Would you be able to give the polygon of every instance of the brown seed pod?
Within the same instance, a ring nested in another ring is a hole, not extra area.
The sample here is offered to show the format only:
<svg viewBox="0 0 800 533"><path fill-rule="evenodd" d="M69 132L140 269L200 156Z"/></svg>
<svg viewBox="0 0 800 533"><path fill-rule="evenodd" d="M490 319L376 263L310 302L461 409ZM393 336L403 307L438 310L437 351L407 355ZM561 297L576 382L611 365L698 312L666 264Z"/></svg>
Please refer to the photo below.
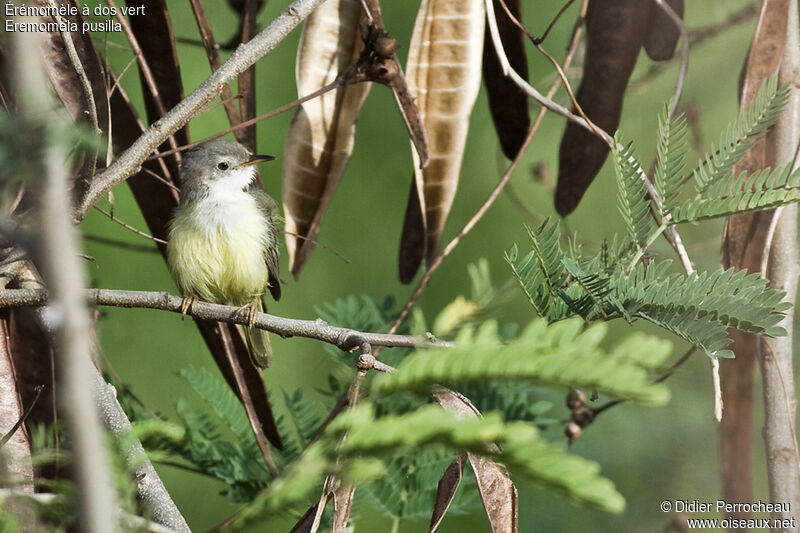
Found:
<svg viewBox="0 0 800 533"><path fill-rule="evenodd" d="M647 30L647 22L652 2L640 0L591 0L587 17L587 51L583 71L583 78L576 99L589 118L604 130L613 134L619 124L625 90ZM555 209L564 217L573 211L604 163L609 151L608 145L593 133L570 121L566 128L560 145L558 180L555 197Z"/></svg>
<svg viewBox="0 0 800 533"><path fill-rule="evenodd" d="M418 13L409 49L406 77L410 93L415 96L420 116L427 132L430 161L424 169L420 169L418 153L414 151L416 191L422 220L404 222L404 231L424 229L425 236L411 236L404 234L401 239L400 279L411 280L421 264L405 260L410 257L419 257L419 251L405 248L411 243L424 242L424 258L430 263L438 254L440 238L453 201L458 183L471 112L480 84L480 62L483 40L485 10L483 0L423 0ZM414 210L409 208L406 214L414 214Z"/></svg>
<svg viewBox="0 0 800 533"><path fill-rule="evenodd" d="M283 201L287 231L286 240L291 271L296 277L311 253L324 214L341 180L354 146L355 124L370 87L368 82L338 88L303 104L296 114L289 128L283 159ZM359 26L363 11L360 0L330 0L314 11L306 21L298 50L296 73L299 95L306 95L332 82L342 70L358 58L363 47Z"/></svg>
<svg viewBox="0 0 800 533"><path fill-rule="evenodd" d="M680 33L677 27L664 10L655 4L650 11L647 27L648 31L643 44L647 54L653 61L664 61L670 59L673 55ZM684 10L684 0L665 0L665 3L682 19Z"/></svg>
<svg viewBox="0 0 800 533"><path fill-rule="evenodd" d="M514 159L519 151L527 135L530 125L528 98L522 89L503 73L487 26L484 37L483 60L483 77L486 88L492 118L503 152L507 158ZM524 79L528 81L528 65L522 32L507 15L499 0L494 0L493 3L502 44L512 68ZM518 21L522 18L520 0L506 0L505 4Z"/></svg>

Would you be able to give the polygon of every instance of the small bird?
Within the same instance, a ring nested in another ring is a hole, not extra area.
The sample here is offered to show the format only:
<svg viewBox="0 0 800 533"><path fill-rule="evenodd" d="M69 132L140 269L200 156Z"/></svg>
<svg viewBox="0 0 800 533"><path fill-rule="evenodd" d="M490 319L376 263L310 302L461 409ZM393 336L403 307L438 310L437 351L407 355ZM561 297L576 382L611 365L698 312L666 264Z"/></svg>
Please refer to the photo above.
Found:
<svg viewBox="0 0 800 533"><path fill-rule="evenodd" d="M205 142L187 151L182 162L180 201L170 222L167 252L169 268L184 298L183 313L197 300L241 306L239 310L248 312L250 324L245 330L252 363L259 368L267 368L271 360L271 345L266 331L251 327L257 313L265 308L262 298L267 287L276 301L281 297L279 274L278 227L279 218L277 202L254 184L257 175L254 164L275 159L267 155L254 155L237 142L218 139Z"/></svg>

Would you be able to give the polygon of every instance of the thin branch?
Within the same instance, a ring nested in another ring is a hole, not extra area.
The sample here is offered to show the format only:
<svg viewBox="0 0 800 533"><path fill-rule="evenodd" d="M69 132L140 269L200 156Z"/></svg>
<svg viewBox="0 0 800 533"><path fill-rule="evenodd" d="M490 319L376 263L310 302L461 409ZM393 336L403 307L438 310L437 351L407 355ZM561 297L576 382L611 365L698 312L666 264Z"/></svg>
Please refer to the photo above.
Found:
<svg viewBox="0 0 800 533"><path fill-rule="evenodd" d="M96 210L104 215L114 222L120 225L126 229L138 235L158 243L166 245L167 241L153 236L146 233L126 223L113 215L113 213L106 211L98 206L93 206Z"/></svg>
<svg viewBox="0 0 800 533"><path fill-rule="evenodd" d="M190 0L190 2L201 37L212 71L215 72L220 69L221 65L217 49L217 44L215 41L207 18L204 9L200 0ZM222 102L230 123L234 125L241 122L241 117L233 100L232 93L228 83L224 83L221 88L222 98Z"/></svg>
<svg viewBox="0 0 800 533"><path fill-rule="evenodd" d="M566 108L555 102L549 97L544 96L540 93L518 74L511 66L504 50L495 18L492 0L485 0L487 12L487 18L490 35L502 69L503 73L513 81L530 97L547 109L577 124L598 135L611 147L615 146L613 137L605 131L589 122L585 118L571 112Z"/></svg>
<svg viewBox="0 0 800 533"><path fill-rule="evenodd" d="M34 388L35 394L30 403L17 421L8 432L5 433L0 439L0 448L2 448L11 438L27 419L38 401L39 398L44 387L43 385L36 385Z"/></svg>
<svg viewBox="0 0 800 533"><path fill-rule="evenodd" d="M375 346L400 347L436 347L449 348L453 343L438 340L431 335L423 336L402 335L362 332L346 328L331 326L321 319L313 320L304 320L284 318L264 313L257 313L253 326L257 328L267 330L283 337L302 337L320 340L336 346L343 350L348 351L358 347L365 341ZM143 308L180 313L185 299L166 292L155 292L105 289L87 289L85 293L86 300L89 304L127 308ZM247 313L241 313L240 307L202 302L195 302L186 313L200 319L246 325L250 325ZM48 303L48 293L42 289L11 289L0 291L0 308L24 306L42 306Z"/></svg>
<svg viewBox="0 0 800 533"><path fill-rule="evenodd" d="M680 16L677 15L670 5L663 0L655 0L658 5L667 15L679 31L681 45L681 60L671 106L669 112L669 116L672 117L677 109L680 98L682 93L687 72L688 72L689 56L689 37L687 29Z"/></svg>
<svg viewBox="0 0 800 533"><path fill-rule="evenodd" d="M566 10L570 7L574 0L568 0L560 9L556 15L551 21L545 30L540 38L532 38L532 41L536 44L541 44L548 37L549 33ZM501 0L504 9L507 13L511 13L506 4L504 0ZM515 20L515 17L511 17L512 21Z"/></svg>
<svg viewBox="0 0 800 533"><path fill-rule="evenodd" d="M654 384L661 383L665 381L669 378L685 363L686 363L696 350L696 346L693 346L687 350L682 357L666 370L660 377L653 381ZM615 400L593 409L595 417L608 409L620 404L625 403L625 400Z"/></svg>
<svg viewBox="0 0 800 533"><path fill-rule="evenodd" d="M128 41L139 64L140 69L160 116L162 116L166 113L166 109L162 99L156 82L152 72L135 35L127 20L120 9L116 5L114 0L105 0L108 5L114 10L116 18L121 25ZM177 148L177 142L174 136L170 135L167 139L172 148Z"/></svg>
<svg viewBox="0 0 800 533"><path fill-rule="evenodd" d="M120 9L116 5L114 0L104 0L115 13L117 20L120 24L132 49L134 56L139 64L142 73L157 109L162 116L167 111L162 99L156 82L152 72L135 35L127 20Z"/></svg>
<svg viewBox="0 0 800 533"><path fill-rule="evenodd" d="M270 25L259 33L249 42L241 45L224 64L191 93L160 119L154 123L107 169L94 177L87 194L81 201L74 215L75 222L82 220L90 207L117 185L123 182L136 171L148 155L168 137L183 126L205 105L219 95L225 84L273 49L304 19L325 0L294 0Z"/></svg>
<svg viewBox="0 0 800 533"><path fill-rule="evenodd" d="M307 101L318 97L345 84L344 76L340 75L333 82L302 97L283 105L255 118L240 122L222 131L191 144L160 152L155 155L149 157L144 161L149 161L159 159L179 151L185 151L204 142L221 137L229 133L238 131L242 129L301 105Z"/></svg>

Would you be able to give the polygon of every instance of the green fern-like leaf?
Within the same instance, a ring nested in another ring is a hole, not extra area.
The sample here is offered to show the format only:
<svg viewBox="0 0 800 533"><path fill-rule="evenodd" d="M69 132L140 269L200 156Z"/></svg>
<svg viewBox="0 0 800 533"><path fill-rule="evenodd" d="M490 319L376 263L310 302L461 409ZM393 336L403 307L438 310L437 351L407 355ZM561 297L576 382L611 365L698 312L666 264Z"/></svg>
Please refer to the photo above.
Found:
<svg viewBox="0 0 800 533"><path fill-rule="evenodd" d="M222 481L227 487L223 493L235 503L247 502L269 482L270 476L261 458L261 454L257 447L253 448L249 443L232 442L223 439L219 431L219 425L206 414L190 409L185 402L179 401L177 407L178 416L186 429L186 438L182 444L165 443L166 450L181 457L198 471Z"/></svg>
<svg viewBox="0 0 800 533"><path fill-rule="evenodd" d="M620 276L614 287L614 297L621 307L621 311L629 317L641 317L673 332L701 348L708 356L729 357L733 354L725 348L731 343L726 333L728 328L735 328L746 332L771 336L785 335L785 331L777 326L789 304L782 303L783 293L769 289L767 281L754 274L749 275L744 271L724 270L696 275L668 275L671 261L660 261L646 267L639 265L628 276Z"/></svg>
<svg viewBox="0 0 800 533"><path fill-rule="evenodd" d="M721 137L717 149L712 144L711 151L699 164L693 175L698 188L702 191L719 180L729 175L733 166L755 142L777 119L789 96L789 86L778 88L778 80L776 75L766 80L753 100L748 110L742 110L737 120L729 125Z"/></svg>
<svg viewBox="0 0 800 533"><path fill-rule="evenodd" d="M568 272L576 281L575 286L581 289L573 298L572 307L585 319L590 320L601 317L609 318L605 310L607 306L606 302L608 294L612 291L611 284L611 278L606 274L605 269L591 273L586 273L575 259L565 258L563 263ZM589 266L597 268L599 264L594 264Z"/></svg>
<svg viewBox="0 0 800 533"><path fill-rule="evenodd" d="M664 220L668 215L672 207L676 205L679 194L683 176L684 160L688 150L686 119L682 114L670 119L669 112L672 102L668 102L663 108L659 118L659 132L657 146L657 156L654 175L654 187L661 201L658 206L660 218Z"/></svg>
<svg viewBox="0 0 800 533"><path fill-rule="evenodd" d="M386 462L386 475L359 488L368 496L371 503L390 517L401 519L430 519L439 480L446 469L456 458L456 453L443 447L431 446L413 454L398 454ZM463 482L448 510L448 514L464 512L476 501L475 492L472 487L466 491Z"/></svg>
<svg viewBox="0 0 800 533"><path fill-rule="evenodd" d="M332 436L347 435L340 447L340 453L347 455L365 455L399 447L414 449L424 445L441 444L487 456L504 464L514 473L520 473L539 483L550 487L578 500L612 512L622 512L625 501L610 481L598 475L599 468L597 464L569 454L541 439L537 430L530 424L518 422L503 423L498 413L488 413L482 418L463 418L431 404L406 415L375 418L372 408L364 403L335 419L329 428ZM497 443L499 450L489 446Z"/></svg>
<svg viewBox="0 0 800 533"><path fill-rule="evenodd" d="M569 315L569 310L562 297L562 288L566 282L567 276L562 261L566 256L560 247L558 233L558 222L552 223L548 218L536 231L527 228L533 250L518 261L518 254L516 244L510 251L505 254L505 259L510 266L515 277L538 315L551 320L557 320Z"/></svg>
<svg viewBox="0 0 800 533"><path fill-rule="evenodd" d="M323 417L318 408L318 403L307 399L302 390L298 389L291 396L284 391L283 393L287 411L278 416L277 424L284 441L284 448L278 453L284 462L295 459L313 436L321 424Z"/></svg>
<svg viewBox="0 0 800 533"><path fill-rule="evenodd" d="M791 165L772 169L767 168L748 176L744 173L735 179L731 176L721 178L710 184L692 200L674 208L673 218L675 223L688 222L695 222L706 219L730 216L734 214L773 208L786 204L800 201L800 171L791 172Z"/></svg>
<svg viewBox="0 0 800 533"><path fill-rule="evenodd" d="M560 422L555 417L555 413L550 414L554 407L552 402L542 399L544 395L542 387L528 382L485 381L459 384L458 391L465 396L482 412L496 411L501 413L504 420L509 421L515 420L532 422L541 427Z"/></svg>
<svg viewBox="0 0 800 533"><path fill-rule="evenodd" d="M426 390L434 384L454 384L495 379L528 380L535 383L562 385L571 387L595 389L617 397L655 404L666 402L670 394L664 386L650 384L646 372L639 363L633 364L616 356L613 349L609 354L598 346L606 332L606 325L598 324L583 331L583 321L574 319L549 324L542 320L534 320L517 339L506 345L499 341L495 322L488 322L478 329L464 329L456 339L454 348L443 351L424 349L416 351L406 358L395 373L376 377L373 383L374 391L379 394L404 390ZM671 351L671 343L652 337L639 337L643 345L642 350L650 354L650 365L659 365Z"/></svg>
<svg viewBox="0 0 800 533"><path fill-rule="evenodd" d="M180 374L183 379L187 381L198 395L204 401L235 436L239 442L251 442L256 445L244 408L229 386L218 378L210 374L206 369L190 366L181 370Z"/></svg>
<svg viewBox="0 0 800 533"><path fill-rule="evenodd" d="M631 144L621 150L617 149L622 143L622 137L618 133L615 137L615 148L613 152L613 158L618 190L619 210L624 220L629 238L641 249L654 229L653 222L649 212L650 206L644 181L644 173L635 155Z"/></svg>

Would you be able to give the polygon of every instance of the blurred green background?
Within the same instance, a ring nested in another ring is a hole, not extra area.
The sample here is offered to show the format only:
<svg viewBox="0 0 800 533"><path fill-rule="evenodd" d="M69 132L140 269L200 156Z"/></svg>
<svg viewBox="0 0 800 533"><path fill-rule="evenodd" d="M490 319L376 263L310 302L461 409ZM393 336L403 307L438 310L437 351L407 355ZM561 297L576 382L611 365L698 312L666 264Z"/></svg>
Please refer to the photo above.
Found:
<svg viewBox="0 0 800 533"><path fill-rule="evenodd" d="M668 381L674 397L666 407L650 408L624 405L611 410L585 431L570 451L600 462L603 474L613 480L628 502L626 512L616 516L580 507L535 486L520 482L520 531L660 531L672 517L658 510L661 499L716 500L720 494L717 430L713 417L709 361L697 354ZM283 299L270 305L271 314L312 320L318 316L314 308L350 295L368 294L379 301L392 295L401 307L414 288L397 282L397 255L412 166L406 131L388 88L374 85L359 120L355 151L336 197L324 219L318 240L349 258L349 264L318 246L297 281L287 272L284 249ZM100 341L117 374L151 408L169 417L179 396L197 404L199 399L177 373L190 364L218 373L192 321L173 314L152 311L103 308L99 326ZM531 216L504 194L441 267L417 304L429 320L457 295L469 293L466 265L483 257L488 259L496 285L511 277L502 255L514 242L527 246L525 228L553 215L552 190L532 175L536 164L556 176L556 157L564 120L549 114L511 182L515 194L535 216ZM735 117L737 82L756 20L751 18L693 47L682 104L698 113L692 129L692 145L704 151L717 140L724 125ZM177 291L152 243L123 229L95 211L82 223L86 252L97 260L88 267L93 287ZM457 233L488 195L508 163L500 152L482 89L474 108L458 193L445 231L444 242ZM654 150L657 112L672 93L678 63L671 62L651 76L652 62L642 53L628 93L621 128L646 164ZM275 402L282 404L281 390L309 389L323 384L332 363L317 341L273 338L275 364L264 374ZM167 466L158 470L194 531L208 530L238 509L220 495L221 483ZM616 209L616 190L612 171L607 165L567 224L589 247L622 228ZM260 115L297 97L294 81L295 50L300 34L299 28L257 64L257 110ZM691 255L700 270L718 267L721 221L680 228ZM400 44L399 55L404 64L418 2L383 2L385 25ZM741 0L687 2L685 19L690 28L717 24L750 2ZM211 73L202 47L181 42L178 48L185 91L191 91ZM258 152L280 156L293 110L258 125ZM237 29L236 17L223 1L206 1L205 5L217 41L226 42ZM540 34L561 6L561 1L523 2L524 21L534 34ZM557 58L563 58L578 8L573 4L543 44ZM197 40L197 31L188 1L167 0L176 36ZM192 119L189 132L195 142L229 126L221 107ZM114 192L114 214L140 229L146 228L126 186L120 186ZM487 524L478 505L470 515L446 517L440 531L486 531ZM529 46L532 83L544 93L555 78L549 63ZM379 512L362 505L356 530L389 531L392 523ZM265 187L277 200L281 197L280 161L261 167ZM754 433L757 497L767 498L761 439ZM505 318L523 324L533 317L531 309L519 298L510 303ZM289 2L270 0L258 16L258 28L264 28ZM131 57L128 48L107 46L111 63L119 73ZM541 393L556 405L550 415L566 419L563 389ZM136 105L142 110L139 81L132 69L123 80ZM250 527L252 531L288 531L295 520L288 516L282 523ZM427 521L402 523L400 532L423 531ZM545 433L553 441L566 445L558 423ZM671 249L660 241L654 252L671 258ZM626 324L613 324L614 337L630 330ZM674 337L676 359L687 347ZM125 43L121 34L108 34L109 42ZM563 89L556 98L564 105L569 104Z"/></svg>

